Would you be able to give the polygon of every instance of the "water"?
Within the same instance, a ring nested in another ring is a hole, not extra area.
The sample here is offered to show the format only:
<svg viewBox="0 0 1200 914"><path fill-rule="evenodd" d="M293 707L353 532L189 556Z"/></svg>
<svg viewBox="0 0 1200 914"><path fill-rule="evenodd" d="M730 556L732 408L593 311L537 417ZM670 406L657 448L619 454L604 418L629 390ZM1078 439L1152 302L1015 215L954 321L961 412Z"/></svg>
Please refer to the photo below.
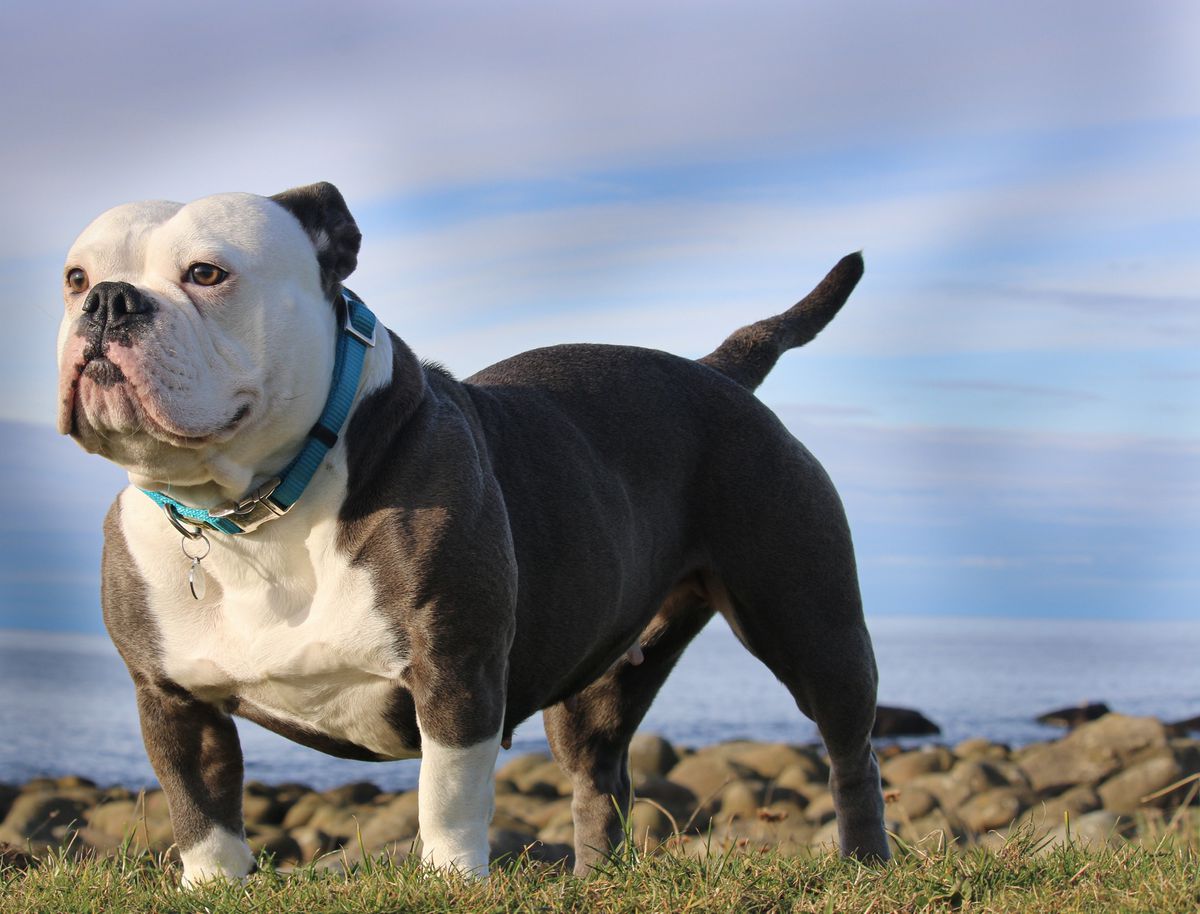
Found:
<svg viewBox="0 0 1200 914"><path fill-rule="evenodd" d="M880 702L919 708L944 728L940 741L951 743L974 735L1017 744L1055 737L1061 732L1032 722L1038 712L1087 700L1105 700L1118 711L1176 719L1200 714L1200 623L1055 621L933 617L909 618L883 616L871 622L881 674ZM40 775L82 774L100 783L138 787L155 782L140 741L131 681L113 647L103 636L0 631L0 782L16 783ZM643 726L679 743L701 745L737 737L794 742L816 742L816 728L797 711L783 687L739 645L719 619L698 637L666 684ZM320 789L353 780L372 780L389 791L415 786L418 762L365 763L334 759L295 745L248 722L239 722L248 778L269 782L300 781ZM547 750L538 717L516 729L513 752Z"/></svg>

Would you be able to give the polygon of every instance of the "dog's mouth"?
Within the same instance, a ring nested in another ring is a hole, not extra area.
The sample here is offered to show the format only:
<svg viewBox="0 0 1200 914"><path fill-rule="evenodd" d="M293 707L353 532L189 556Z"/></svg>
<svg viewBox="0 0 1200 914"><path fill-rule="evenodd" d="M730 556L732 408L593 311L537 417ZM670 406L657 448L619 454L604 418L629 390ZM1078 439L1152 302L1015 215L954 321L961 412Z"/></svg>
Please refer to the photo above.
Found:
<svg viewBox="0 0 1200 914"><path fill-rule="evenodd" d="M161 400L130 378L122 366L101 355L77 363L69 374L60 408L60 430L85 444L92 439L107 441L115 437L144 434L175 447L194 449L226 441L242 427L251 414L255 397L252 391L238 390L230 399L235 405L225 418L197 427L172 419Z"/></svg>

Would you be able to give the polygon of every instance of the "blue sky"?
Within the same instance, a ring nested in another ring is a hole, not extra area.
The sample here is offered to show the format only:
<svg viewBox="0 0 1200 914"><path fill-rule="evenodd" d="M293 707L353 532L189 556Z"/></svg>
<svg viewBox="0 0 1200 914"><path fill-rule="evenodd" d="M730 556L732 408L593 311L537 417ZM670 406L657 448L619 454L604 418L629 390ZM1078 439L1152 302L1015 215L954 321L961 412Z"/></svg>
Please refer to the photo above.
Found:
<svg viewBox="0 0 1200 914"><path fill-rule="evenodd" d="M698 357L737 326L788 306L845 252L864 249L868 273L844 312L816 342L783 360L760 393L824 462L842 490L855 531L869 612L1194 618L1200 595L1200 13L1194 2L632 3L212 3L199 7L147 3L6 5L0 23L15 41L0 62L6 135L0 277L10 347L3 362L4 481L0 485L0 626L96 630L96 592L100 516L121 475L52 433L61 258L76 233L102 209L135 198L189 199L224 190L274 191L324 178L340 185L365 232L360 268L350 283L415 350L462 375L529 347L579 339L644 345Z"/></svg>

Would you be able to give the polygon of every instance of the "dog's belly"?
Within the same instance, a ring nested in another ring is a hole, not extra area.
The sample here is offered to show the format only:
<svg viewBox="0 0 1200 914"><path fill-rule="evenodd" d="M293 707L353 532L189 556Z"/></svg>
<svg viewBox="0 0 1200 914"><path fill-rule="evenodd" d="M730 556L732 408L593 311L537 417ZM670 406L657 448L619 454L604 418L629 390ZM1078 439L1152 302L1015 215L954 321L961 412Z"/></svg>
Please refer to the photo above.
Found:
<svg viewBox="0 0 1200 914"><path fill-rule="evenodd" d="M244 658L195 656L170 658L169 675L201 699L222 703L235 698L239 707L254 709L245 715L284 733L298 729L387 758L409 758L420 754L416 747L408 745L392 723L391 711L395 703L396 691L402 684L403 664L374 670L361 668L353 658L321 642L312 642L295 657L279 658L277 664L259 662L254 668Z"/></svg>

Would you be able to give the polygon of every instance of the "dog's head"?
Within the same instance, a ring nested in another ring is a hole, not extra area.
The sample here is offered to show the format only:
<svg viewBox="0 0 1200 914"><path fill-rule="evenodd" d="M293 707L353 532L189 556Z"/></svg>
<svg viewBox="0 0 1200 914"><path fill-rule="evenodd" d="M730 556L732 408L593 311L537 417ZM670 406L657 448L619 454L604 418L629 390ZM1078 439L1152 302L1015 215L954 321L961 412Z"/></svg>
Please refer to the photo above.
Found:
<svg viewBox="0 0 1200 914"><path fill-rule="evenodd" d="M330 386L336 328L335 300L340 284L355 268L360 234L339 192L330 184L316 184L269 197L226 193L183 204L155 201L121 205L101 215L84 230L68 253L63 279L66 308L58 336L59 431L126 468L138 485L203 485L209 482L238 493L255 476L287 461L320 413Z"/></svg>

